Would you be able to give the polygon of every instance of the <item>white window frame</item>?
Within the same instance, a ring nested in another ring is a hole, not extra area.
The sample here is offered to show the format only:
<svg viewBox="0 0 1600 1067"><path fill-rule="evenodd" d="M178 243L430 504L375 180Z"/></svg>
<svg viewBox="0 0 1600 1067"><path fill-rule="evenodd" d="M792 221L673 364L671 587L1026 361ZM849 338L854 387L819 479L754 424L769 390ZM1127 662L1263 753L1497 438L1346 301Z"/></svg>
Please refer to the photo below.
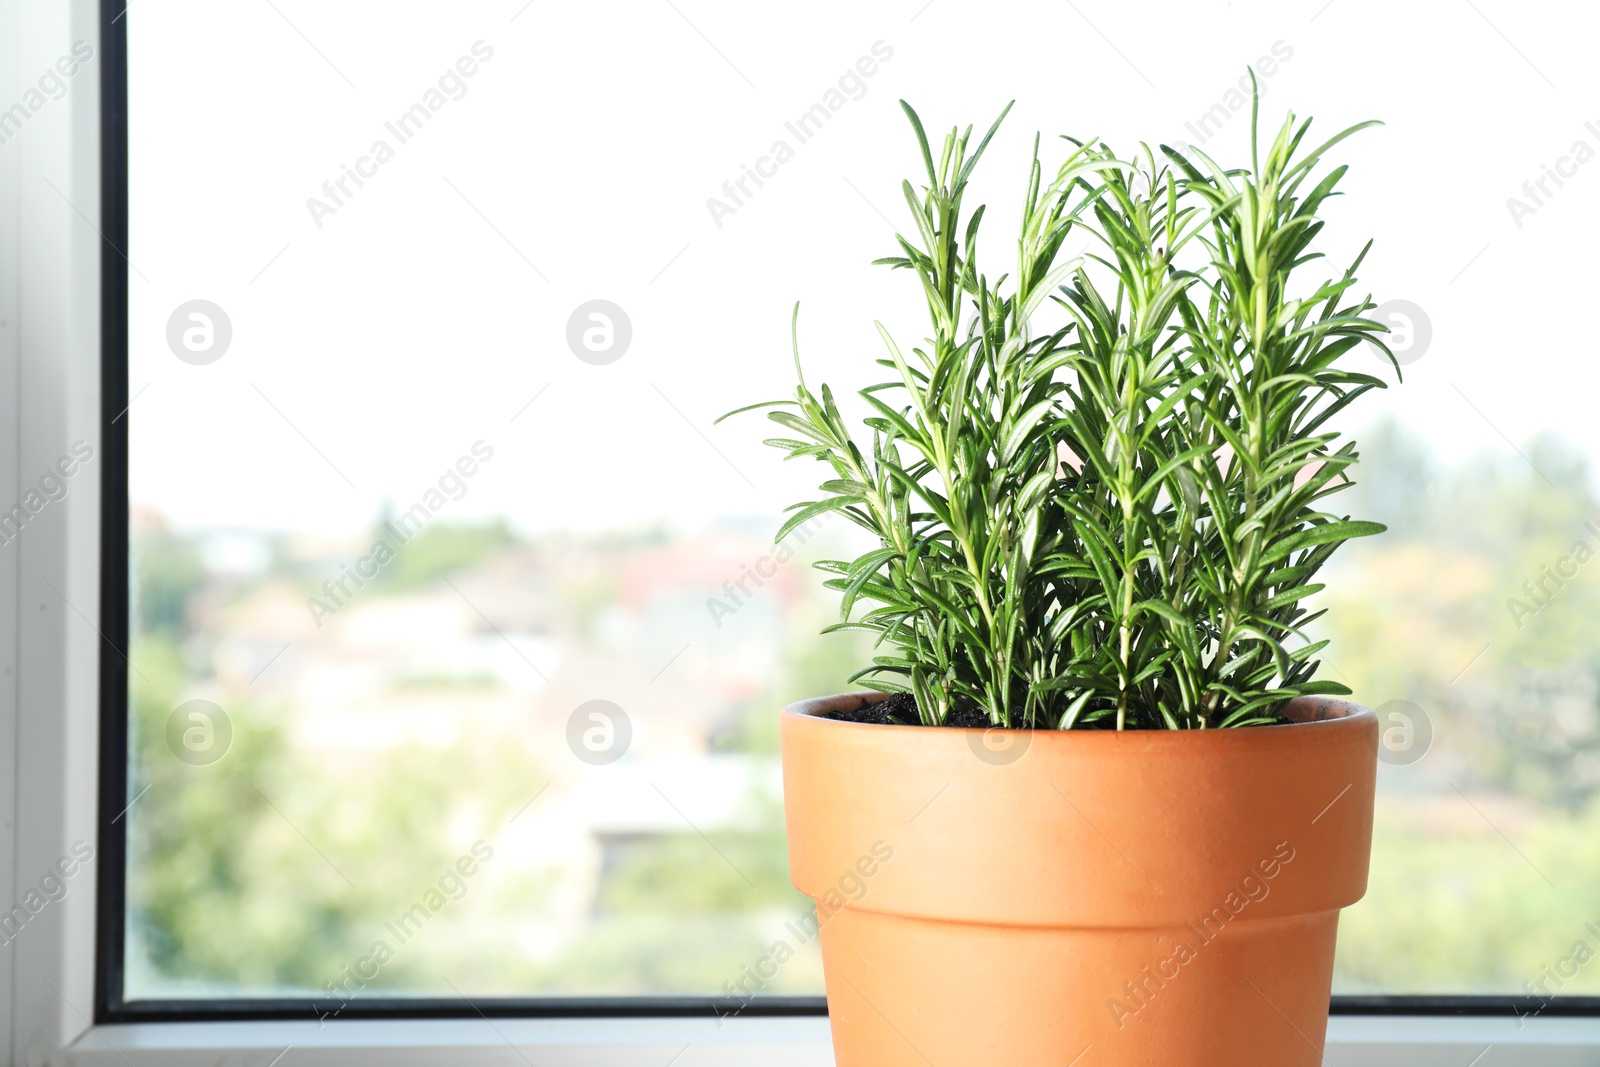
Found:
<svg viewBox="0 0 1600 1067"><path fill-rule="evenodd" d="M684 1067L813 1067L832 1063L825 1017L705 1018L312 1020L93 1025L96 901L93 876L78 875L65 898L44 909L0 955L0 1061L25 1066L178 1067L222 1062L267 1065L292 1047L294 1067L337 1067L506 1064L518 1056L549 1067L663 1067L690 1046ZM22 133L0 148L0 428L0 503L6 508L78 439L100 443L100 63L90 63L72 80L68 95L32 117ZM91 462L15 541L0 547L0 738L0 901L5 908L77 842L97 840L100 466ZM1340 1016L1331 1019L1326 1062L1334 1067L1576 1067L1600 1063L1600 1018L1545 1017L1523 1021L1507 1016ZM22 89L77 40L100 41L97 0L0 0L0 108L19 98Z"/></svg>

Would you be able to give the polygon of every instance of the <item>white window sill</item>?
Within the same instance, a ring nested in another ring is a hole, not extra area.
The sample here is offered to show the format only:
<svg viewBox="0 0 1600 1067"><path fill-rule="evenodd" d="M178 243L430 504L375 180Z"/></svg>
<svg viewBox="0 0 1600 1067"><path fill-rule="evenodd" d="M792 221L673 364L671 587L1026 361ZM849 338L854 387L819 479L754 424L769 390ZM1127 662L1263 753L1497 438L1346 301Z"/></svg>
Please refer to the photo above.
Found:
<svg viewBox="0 0 1600 1067"><path fill-rule="evenodd" d="M485 1067L526 1062L545 1067L712 1067L828 1067L833 1063L825 1017L737 1019L718 1029L714 1019L532 1019L305 1022L295 1021L108 1025L86 1033L67 1052L71 1067L210 1067L224 1063L266 1067L283 1054L286 1067ZM1520 1029L1514 1017L1333 1017L1325 1063L1330 1067L1593 1067L1600 1063L1600 1019L1547 1018L1527 1021Z"/></svg>

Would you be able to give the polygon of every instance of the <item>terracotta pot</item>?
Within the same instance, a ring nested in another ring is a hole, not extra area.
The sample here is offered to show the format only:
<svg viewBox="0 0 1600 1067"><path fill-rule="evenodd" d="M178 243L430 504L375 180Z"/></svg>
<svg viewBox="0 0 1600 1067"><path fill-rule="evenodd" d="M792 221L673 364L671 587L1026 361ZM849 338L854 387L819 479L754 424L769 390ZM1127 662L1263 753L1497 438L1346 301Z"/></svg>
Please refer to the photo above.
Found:
<svg viewBox="0 0 1600 1067"><path fill-rule="evenodd" d="M782 754L791 875L795 886L816 901L837 1067L1311 1067L1322 1062L1338 913L1366 892L1379 729L1373 712L1354 704L1306 697L1287 706L1288 725L1202 732L992 731L852 724L820 717L830 710L859 706L863 693L795 703L782 716Z"/></svg>

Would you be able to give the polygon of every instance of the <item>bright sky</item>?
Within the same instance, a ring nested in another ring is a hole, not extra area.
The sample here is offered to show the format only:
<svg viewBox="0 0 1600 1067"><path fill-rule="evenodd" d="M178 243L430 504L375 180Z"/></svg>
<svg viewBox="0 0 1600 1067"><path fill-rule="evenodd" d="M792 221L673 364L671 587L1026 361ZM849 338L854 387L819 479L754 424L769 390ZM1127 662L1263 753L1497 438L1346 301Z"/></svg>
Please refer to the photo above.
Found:
<svg viewBox="0 0 1600 1067"><path fill-rule="evenodd" d="M1437 8L1361 0L1295 3L984 3L808 4L804 9L688 0L610 5L494 3L321 5L284 0L277 4L152 3L130 22L133 482L135 502L157 506L184 524L347 531L366 523L386 496L409 505L480 439L493 448L451 516L506 514L528 529L627 525L663 516L690 526L722 513L774 513L809 490L820 472L779 463L758 416L711 427L721 411L789 391L788 309L800 299L807 375L846 388L877 380L875 317L907 343L923 337L921 302L909 277L867 264L894 251L891 224L909 226L897 186L921 167L897 98L909 98L931 128L990 121L1011 97L1019 101L979 172L973 199L989 201L987 272L1006 270L1033 132L1099 135L1127 153L1137 140L1196 140L1186 126L1226 98L1249 62L1277 53L1263 108L1275 126L1285 106L1317 116L1322 134L1371 116L1388 122L1339 150L1352 169L1321 246L1340 266L1370 235L1379 239L1362 275L1379 300L1410 300L1431 319L1432 340L1401 389L1367 406L1369 417L1387 405L1446 457L1464 458L1552 428L1596 454L1594 342L1580 328L1597 278L1588 238L1600 222L1600 111L1586 110L1600 77L1587 53L1600 15L1574 6L1544 19L1507 0ZM195 298L217 303L232 322L229 349L207 366L180 361L167 346L168 318ZM575 308L597 298L625 309L633 337L621 357L603 366L577 359L565 340ZM717 221L706 200L758 162L771 176ZM845 104L804 144L785 126L841 85ZM349 165L369 173L315 221L306 203ZM1237 114L1204 146L1242 163L1249 117ZM404 143L386 128L433 89L438 110ZM1548 165L1568 173L1534 203L1521 188ZM780 139L793 151L781 164L762 162ZM363 162L382 139L393 158ZM1536 209L1513 220L1508 196Z"/></svg>

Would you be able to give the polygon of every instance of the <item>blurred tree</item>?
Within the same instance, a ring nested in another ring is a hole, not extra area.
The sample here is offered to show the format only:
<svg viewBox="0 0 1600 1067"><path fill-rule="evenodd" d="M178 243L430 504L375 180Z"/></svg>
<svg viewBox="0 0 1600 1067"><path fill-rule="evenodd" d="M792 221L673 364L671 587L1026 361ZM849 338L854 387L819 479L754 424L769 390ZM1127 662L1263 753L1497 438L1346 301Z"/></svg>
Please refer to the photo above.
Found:
<svg viewBox="0 0 1600 1067"><path fill-rule="evenodd" d="M1322 628L1334 641L1327 660L1371 706L1402 698L1422 707L1433 720L1436 750L1466 760L1460 784L1498 788L1577 812L1600 792L1600 634L1592 625L1600 605L1600 511L1584 456L1551 435L1537 439L1522 456L1477 457L1438 471L1421 443L1391 422L1362 435L1363 455L1348 510L1392 524L1391 534L1346 547L1337 558L1324 602L1331 610ZM1409 499L1404 490L1410 478L1423 479Z"/></svg>
<svg viewBox="0 0 1600 1067"><path fill-rule="evenodd" d="M205 582L205 573L198 549L192 540L176 535L161 522L147 522L136 526L131 539L135 624L141 632L177 633L183 628L189 599Z"/></svg>
<svg viewBox="0 0 1600 1067"><path fill-rule="evenodd" d="M1391 422L1364 432L1355 489L1341 508L1391 524L1391 534L1344 548L1331 571L1321 630L1334 640L1325 661L1370 707L1404 699L1420 708L1431 724L1432 746L1419 762L1382 767L1370 892L1341 922L1337 984L1342 991L1516 993L1571 951L1586 922L1600 920L1591 889L1600 877L1600 634L1592 624L1600 611L1600 513L1585 457L1548 434L1515 452L1440 463L1416 437ZM1563 993L1600 991L1600 967L1589 967Z"/></svg>
<svg viewBox="0 0 1600 1067"><path fill-rule="evenodd" d="M220 759L205 766L185 762L168 746L167 721L190 685L173 634L141 635L134 647L130 796L128 902L130 975L135 985L216 995L318 994L384 938L398 952L366 992L439 991L442 974L456 973L493 942L493 925L485 923L486 889L452 902L402 949L384 922L398 918L425 896L478 838L493 847L495 832L528 799L538 762L518 749L475 738L448 752L400 747L375 758L313 759L290 748L277 715L245 699L224 700L233 740ZM537 908L541 898L527 894L517 904Z"/></svg>
<svg viewBox="0 0 1600 1067"><path fill-rule="evenodd" d="M387 535L391 546L396 549L394 559L384 565L371 585L376 590L399 592L417 588L437 578L474 566L517 542L506 521L496 520L482 523L434 523L427 526L404 543L396 546L393 534ZM381 530L374 533L374 540L387 536Z"/></svg>

